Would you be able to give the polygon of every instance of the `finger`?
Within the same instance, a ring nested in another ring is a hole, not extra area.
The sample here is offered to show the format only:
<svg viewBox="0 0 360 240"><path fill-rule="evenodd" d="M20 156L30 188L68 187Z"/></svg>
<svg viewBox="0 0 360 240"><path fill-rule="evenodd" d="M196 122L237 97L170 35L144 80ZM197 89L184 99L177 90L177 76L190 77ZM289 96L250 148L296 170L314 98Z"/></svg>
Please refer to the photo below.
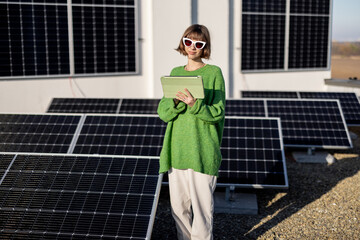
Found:
<svg viewBox="0 0 360 240"><path fill-rule="evenodd" d="M186 98L187 96L183 93L180 91L177 93L177 97L178 96L181 98Z"/></svg>
<svg viewBox="0 0 360 240"><path fill-rule="evenodd" d="M192 94L189 92L187 88L184 89L187 95L188 96L192 98L193 98Z"/></svg>
<svg viewBox="0 0 360 240"><path fill-rule="evenodd" d="M185 97L181 94L177 93L179 94L176 94L177 98L180 100L184 99Z"/></svg>

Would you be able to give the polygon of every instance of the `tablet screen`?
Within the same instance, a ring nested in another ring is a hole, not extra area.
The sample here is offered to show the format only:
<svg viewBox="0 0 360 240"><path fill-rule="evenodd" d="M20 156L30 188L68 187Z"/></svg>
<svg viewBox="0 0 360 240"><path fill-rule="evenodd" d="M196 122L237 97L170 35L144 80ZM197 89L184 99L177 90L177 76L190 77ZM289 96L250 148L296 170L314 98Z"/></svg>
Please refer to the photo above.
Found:
<svg viewBox="0 0 360 240"><path fill-rule="evenodd" d="M185 93L184 89L187 88L194 98L199 99L203 99L204 97L204 91L202 77L200 76L164 76L162 77L161 78L161 82L165 98L176 98L176 95L178 91Z"/></svg>

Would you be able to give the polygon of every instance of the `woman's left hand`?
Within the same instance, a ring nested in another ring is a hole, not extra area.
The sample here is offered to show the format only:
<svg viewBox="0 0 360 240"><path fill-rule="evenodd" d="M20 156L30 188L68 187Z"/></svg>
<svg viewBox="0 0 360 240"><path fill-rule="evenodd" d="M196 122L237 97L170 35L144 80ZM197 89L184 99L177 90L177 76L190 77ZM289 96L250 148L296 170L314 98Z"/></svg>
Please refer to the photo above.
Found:
<svg viewBox="0 0 360 240"><path fill-rule="evenodd" d="M184 89L185 93L184 93L180 91L176 94L178 100L182 101L183 102L189 106L191 107L195 104L196 100L191 94L188 90L187 88Z"/></svg>

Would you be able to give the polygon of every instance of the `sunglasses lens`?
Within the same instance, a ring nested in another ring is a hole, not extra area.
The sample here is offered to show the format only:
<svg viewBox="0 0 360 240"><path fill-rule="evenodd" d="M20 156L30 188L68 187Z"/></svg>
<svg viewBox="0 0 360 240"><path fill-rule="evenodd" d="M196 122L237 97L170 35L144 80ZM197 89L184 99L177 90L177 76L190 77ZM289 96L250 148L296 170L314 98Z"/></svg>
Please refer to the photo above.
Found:
<svg viewBox="0 0 360 240"><path fill-rule="evenodd" d="M204 44L200 42L196 42L195 47L199 49L203 48Z"/></svg>
<svg viewBox="0 0 360 240"><path fill-rule="evenodd" d="M184 40L184 44L188 47L192 45L192 41L190 40L186 40L188 39Z"/></svg>

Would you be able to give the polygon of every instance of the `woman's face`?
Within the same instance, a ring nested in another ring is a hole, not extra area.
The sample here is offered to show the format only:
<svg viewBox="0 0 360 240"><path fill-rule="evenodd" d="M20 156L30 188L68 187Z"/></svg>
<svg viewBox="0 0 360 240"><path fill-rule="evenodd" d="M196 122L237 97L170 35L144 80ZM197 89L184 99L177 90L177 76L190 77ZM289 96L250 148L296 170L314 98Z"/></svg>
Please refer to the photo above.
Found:
<svg viewBox="0 0 360 240"><path fill-rule="evenodd" d="M201 57L203 49L199 49L195 47L195 44L191 44L190 46L185 45L185 50L187 54L188 58L189 59L193 60L197 60L201 59ZM188 38L191 39L193 41L197 41L196 39Z"/></svg>

